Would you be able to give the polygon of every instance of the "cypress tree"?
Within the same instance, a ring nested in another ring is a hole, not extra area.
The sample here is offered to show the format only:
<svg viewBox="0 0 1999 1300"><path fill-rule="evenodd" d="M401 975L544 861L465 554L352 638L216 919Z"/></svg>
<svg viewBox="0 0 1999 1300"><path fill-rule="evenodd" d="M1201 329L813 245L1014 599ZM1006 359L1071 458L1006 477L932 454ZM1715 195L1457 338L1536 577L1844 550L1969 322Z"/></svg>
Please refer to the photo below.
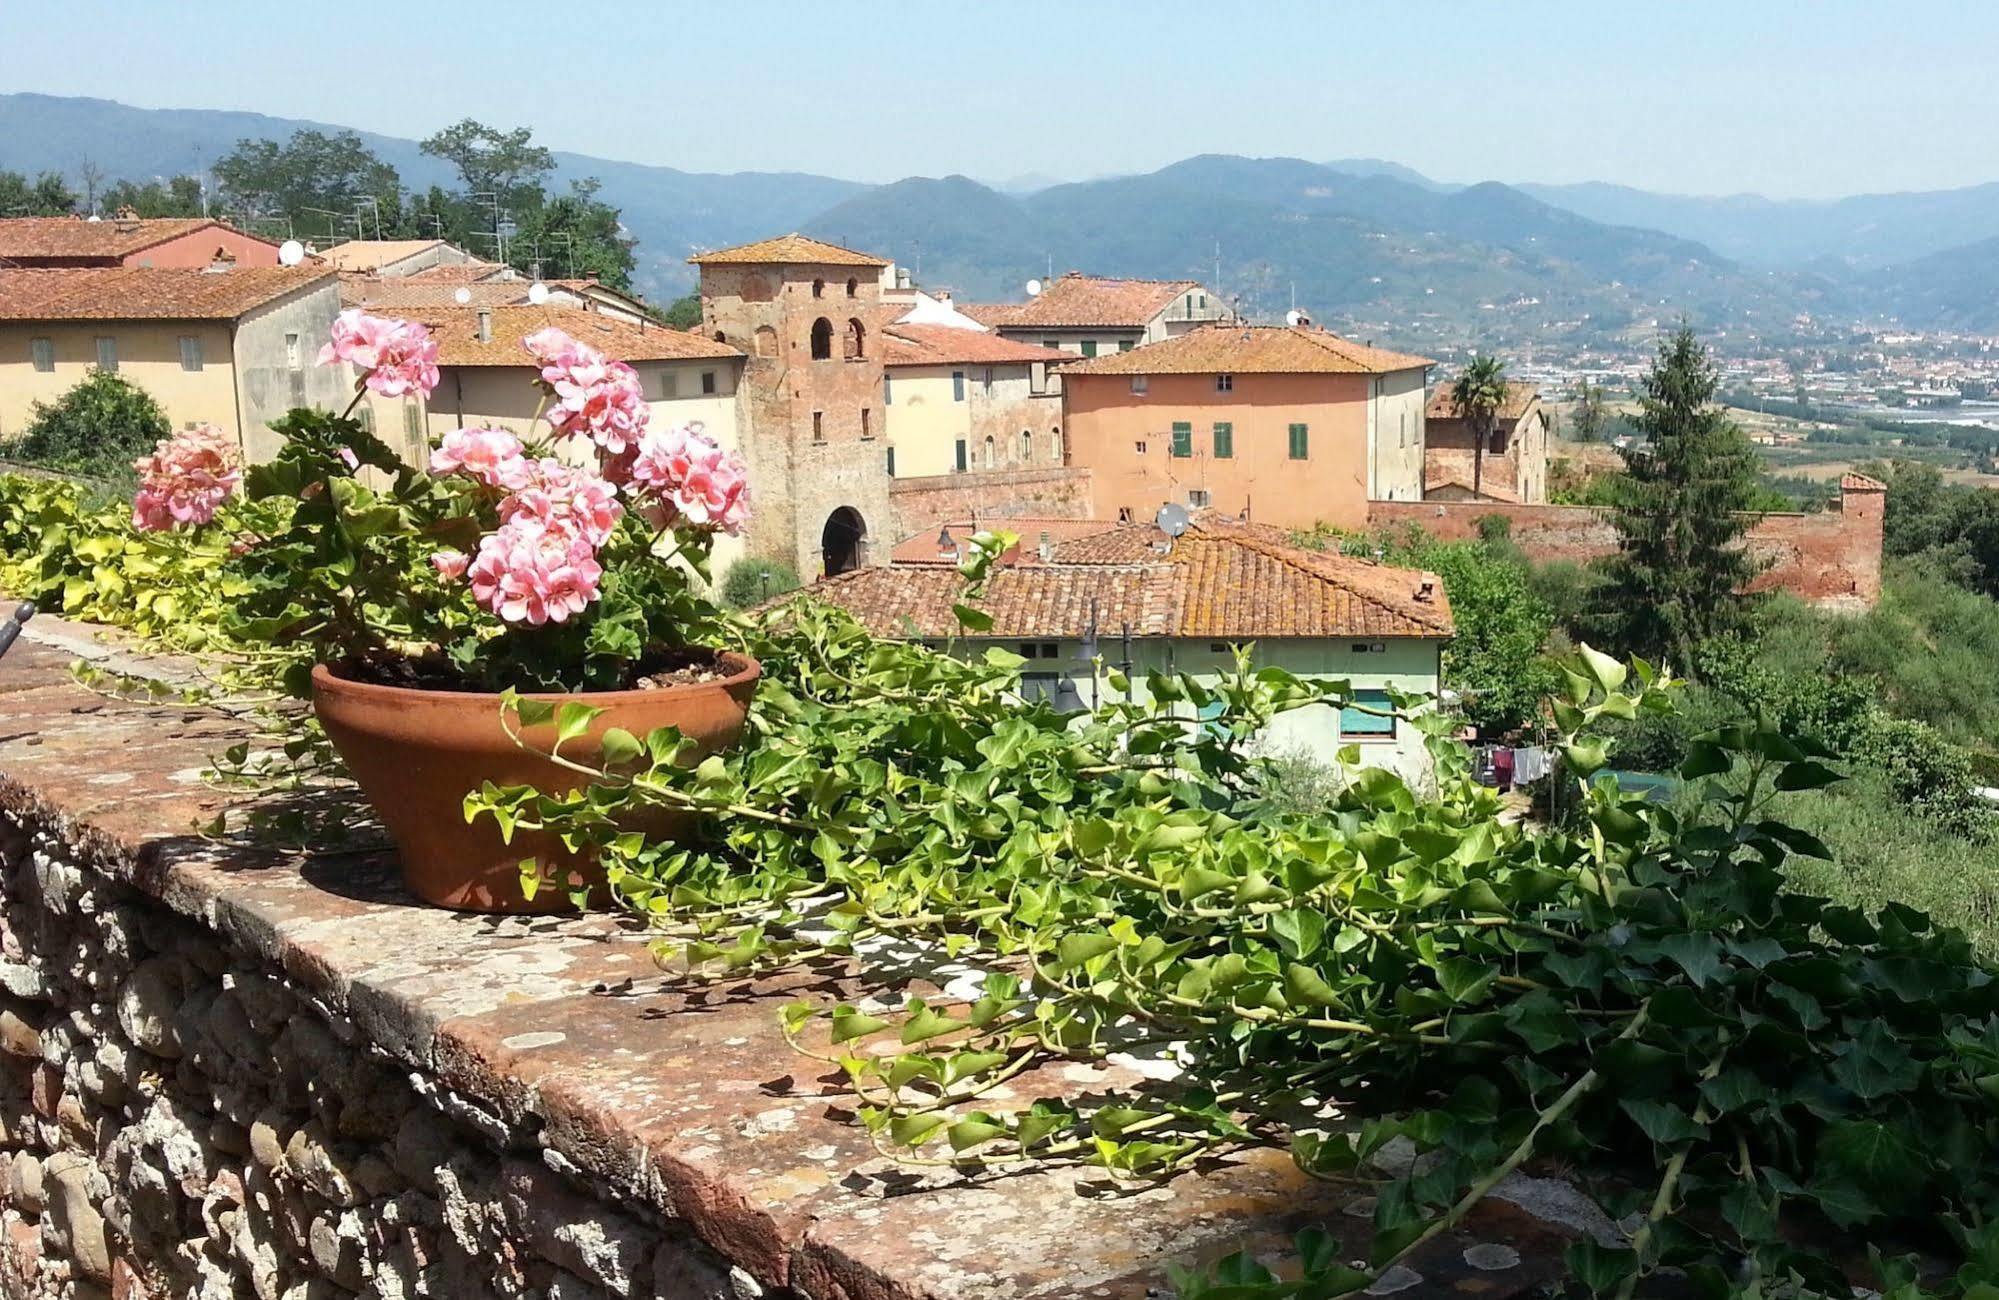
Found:
<svg viewBox="0 0 1999 1300"><path fill-rule="evenodd" d="M1617 593L1627 649L1660 659L1682 675L1696 671L1695 650L1708 640L1740 628L1748 609L1744 588L1760 569L1741 542L1756 520L1750 513L1758 495L1758 459L1746 436L1713 401L1718 379L1706 351L1685 325L1659 346L1659 353L1643 383L1636 425L1649 439L1625 452L1629 493L1613 515L1621 550L1607 562L1611 592Z"/></svg>

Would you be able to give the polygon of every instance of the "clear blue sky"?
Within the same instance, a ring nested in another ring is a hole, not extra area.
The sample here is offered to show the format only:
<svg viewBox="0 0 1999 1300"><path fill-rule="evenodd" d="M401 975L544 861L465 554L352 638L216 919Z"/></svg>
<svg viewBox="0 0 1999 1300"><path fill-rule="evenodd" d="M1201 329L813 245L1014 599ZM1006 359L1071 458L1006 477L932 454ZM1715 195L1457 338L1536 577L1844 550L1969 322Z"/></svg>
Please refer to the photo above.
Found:
<svg viewBox="0 0 1999 1300"><path fill-rule="evenodd" d="M144 106L248 109L418 137L463 116L530 127L551 147L695 170L808 170L867 180L960 172L995 181L1033 172L1064 178L1143 170L1198 152L1393 159L1445 180L1607 180L1667 191L1811 196L1955 186L1999 179L1998 4L1774 0L1435 3L945 2L539 3L485 0L295 7L196 0L0 0L0 90L96 95Z"/></svg>

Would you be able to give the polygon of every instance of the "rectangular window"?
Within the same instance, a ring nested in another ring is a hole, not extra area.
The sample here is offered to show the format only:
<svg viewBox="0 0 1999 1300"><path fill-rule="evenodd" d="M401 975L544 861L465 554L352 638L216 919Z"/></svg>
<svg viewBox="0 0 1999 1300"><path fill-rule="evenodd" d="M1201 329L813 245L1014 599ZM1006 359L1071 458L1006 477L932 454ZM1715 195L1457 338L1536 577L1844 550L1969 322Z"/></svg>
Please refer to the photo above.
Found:
<svg viewBox="0 0 1999 1300"><path fill-rule="evenodd" d="M1175 422L1172 426L1171 454L1176 458L1184 458L1191 457L1193 453L1192 442L1192 423L1182 422Z"/></svg>
<svg viewBox="0 0 1999 1300"><path fill-rule="evenodd" d="M994 368L985 366L983 373L983 386L984 392L988 397L992 394L994 383Z"/></svg>
<svg viewBox="0 0 1999 1300"><path fill-rule="evenodd" d="M1396 736L1396 719L1392 714L1385 716L1351 707L1342 708L1340 715L1340 733L1343 738L1392 739ZM1386 691L1365 689L1354 692L1354 703L1372 709L1387 710L1391 707Z"/></svg>
<svg viewBox="0 0 1999 1300"><path fill-rule="evenodd" d="M1117 350L1121 353L1133 351L1134 344L1132 340L1126 339L1118 341Z"/></svg>
<svg viewBox="0 0 1999 1300"><path fill-rule="evenodd" d="M1190 489L1188 493L1188 503L1191 508L1205 508L1211 505L1211 493L1205 489Z"/></svg>
<svg viewBox="0 0 1999 1300"><path fill-rule="evenodd" d="M286 345L287 366L289 370L298 371L303 369L303 361L301 345L301 336L296 333L289 333L285 335Z"/></svg>
<svg viewBox="0 0 1999 1300"><path fill-rule="evenodd" d="M197 336L178 336L178 344L181 367L184 371L197 372L203 370L203 357L201 339Z"/></svg>
<svg viewBox="0 0 1999 1300"><path fill-rule="evenodd" d="M1216 459L1230 459L1233 455L1233 443L1232 424L1228 422L1216 422L1213 426L1213 454Z"/></svg>
<svg viewBox="0 0 1999 1300"><path fill-rule="evenodd" d="M896 476L896 460L894 446L886 448L886 470L887 476L892 478Z"/></svg>
<svg viewBox="0 0 1999 1300"><path fill-rule="evenodd" d="M678 373L672 370L664 370L660 376L660 398L665 399L673 399L678 397Z"/></svg>
<svg viewBox="0 0 1999 1300"><path fill-rule="evenodd" d="M701 375L701 392L705 395L713 395L717 393L717 374L713 371L703 371Z"/></svg>
<svg viewBox="0 0 1999 1300"><path fill-rule="evenodd" d="M1201 310L1205 311L1207 307L1207 300L1204 292L1197 295L1198 301L1198 305Z"/></svg>
<svg viewBox="0 0 1999 1300"><path fill-rule="evenodd" d="M955 455L954 464L957 472L965 472L968 468L968 445L966 440L958 439L955 443Z"/></svg>
<svg viewBox="0 0 1999 1300"><path fill-rule="evenodd" d="M892 377L885 372L883 382L883 387L884 405L892 404Z"/></svg>
<svg viewBox="0 0 1999 1300"><path fill-rule="evenodd" d="M95 340L97 369L109 373L115 373L118 369L118 355L115 337L99 336Z"/></svg>
<svg viewBox="0 0 1999 1300"><path fill-rule="evenodd" d="M871 409L863 407L860 411L860 421L861 439L866 440L871 440L873 436L871 425Z"/></svg>
<svg viewBox="0 0 1999 1300"><path fill-rule="evenodd" d="M952 376L953 402L961 402L965 400L965 375L963 371L953 371Z"/></svg>
<svg viewBox="0 0 1999 1300"><path fill-rule="evenodd" d="M1148 443L1144 440L1137 440L1134 445L1136 454L1143 456L1148 453Z"/></svg>
<svg viewBox="0 0 1999 1300"><path fill-rule="evenodd" d="M1149 377L1142 375L1135 375L1130 378L1130 392L1135 395L1145 395L1149 388Z"/></svg>
<svg viewBox="0 0 1999 1300"><path fill-rule="evenodd" d="M1233 392L1233 374L1218 374L1215 378L1215 390L1219 393Z"/></svg>
<svg viewBox="0 0 1999 1300"><path fill-rule="evenodd" d="M1044 338L1041 342L1042 347L1049 350L1059 350L1060 344L1060 339Z"/></svg>
<svg viewBox="0 0 1999 1300"><path fill-rule="evenodd" d="M55 365L52 339L45 337L31 338L31 356L34 371L46 373L53 372Z"/></svg>
<svg viewBox="0 0 1999 1300"><path fill-rule="evenodd" d="M1081 355L1086 358L1095 358L1098 354L1098 344L1096 340L1084 340L1081 344Z"/></svg>
<svg viewBox="0 0 1999 1300"><path fill-rule="evenodd" d="M1309 457L1309 443L1308 426L1302 422L1289 425L1289 458L1295 460L1303 460Z"/></svg>
<svg viewBox="0 0 1999 1300"><path fill-rule="evenodd" d="M407 446L413 454L421 450L424 441L423 412L420 403L414 400L406 399L404 405L404 434Z"/></svg>
<svg viewBox="0 0 1999 1300"><path fill-rule="evenodd" d="M823 424L823 411L813 411L811 416L812 430L812 438L815 443L823 443L825 439Z"/></svg>

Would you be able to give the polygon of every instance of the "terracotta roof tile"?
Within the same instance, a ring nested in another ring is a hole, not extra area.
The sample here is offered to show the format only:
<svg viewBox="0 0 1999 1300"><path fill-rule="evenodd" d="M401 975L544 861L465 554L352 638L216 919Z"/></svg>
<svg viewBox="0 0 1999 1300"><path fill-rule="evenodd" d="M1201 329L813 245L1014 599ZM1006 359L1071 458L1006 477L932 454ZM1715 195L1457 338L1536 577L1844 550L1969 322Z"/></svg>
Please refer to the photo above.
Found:
<svg viewBox="0 0 1999 1300"><path fill-rule="evenodd" d="M1243 641L1276 638L1402 637L1446 638L1454 629L1444 584L1434 575L1297 547L1275 529L1203 518L1162 553L1163 534L1150 527L1124 526L1058 545L1053 563L1009 563L994 568L978 607L995 620L986 637L1074 637L1086 630L1095 600L1100 635L1130 621L1136 635ZM861 569L814 585L806 591L849 610L877 635L938 637L961 633L951 607L961 599L962 580L952 566L931 563Z"/></svg>
<svg viewBox="0 0 1999 1300"><path fill-rule="evenodd" d="M780 237L696 255L686 260L695 265L718 264L834 265L880 267L889 265L888 260L793 233Z"/></svg>
<svg viewBox="0 0 1999 1300"><path fill-rule="evenodd" d="M341 297L344 305L365 307L372 311L412 311L468 306L525 305L533 282L524 278L479 280L467 282L417 277L382 277L369 274L341 273ZM467 302L459 304L456 296L461 289L467 293ZM580 290L564 284L576 298L584 297Z"/></svg>
<svg viewBox="0 0 1999 1300"><path fill-rule="evenodd" d="M1127 351L1102 355L1065 367L1065 375L1118 375L1248 373L1353 373L1378 374L1429 366L1430 359L1355 343L1314 327L1218 325L1205 327Z"/></svg>
<svg viewBox="0 0 1999 1300"><path fill-rule="evenodd" d="M1855 472L1847 472L1840 480L1841 491L1887 491L1887 485L1879 480L1867 475Z"/></svg>
<svg viewBox="0 0 1999 1300"><path fill-rule="evenodd" d="M400 314L428 325L440 341L440 366L526 366L532 363L521 340L545 326L555 326L613 358L625 362L698 359L740 359L742 352L698 334L658 325L641 325L573 307L543 306L496 306L490 309L490 339L479 340L479 308L418 309Z"/></svg>
<svg viewBox="0 0 1999 1300"><path fill-rule="evenodd" d="M1508 422L1519 420L1539 398L1539 390L1530 384L1511 382L1507 386L1507 397L1497 414L1498 419ZM1461 417L1452 393L1452 385L1448 381L1437 386L1430 395L1426 409L1426 419L1457 419Z"/></svg>
<svg viewBox="0 0 1999 1300"><path fill-rule="evenodd" d="M463 263L440 264L413 272L404 278L412 281L460 284L483 281L506 275L512 268L501 264L482 261Z"/></svg>
<svg viewBox="0 0 1999 1300"><path fill-rule="evenodd" d="M0 320L113 319L235 319L261 305L322 283L331 286L335 273L324 266L307 265L296 267L238 267L222 272L180 268L106 267L0 270Z"/></svg>
<svg viewBox="0 0 1999 1300"><path fill-rule="evenodd" d="M1202 289L1198 281L1184 280L1166 281L1093 277L1071 271L1048 283L1037 297L1023 304L954 304L958 310L987 325L1026 328L1072 328L1095 327L1143 328L1187 291Z"/></svg>
<svg viewBox="0 0 1999 1300"><path fill-rule="evenodd" d="M940 520L926 526L896 545L891 552L891 562L897 564L957 564L957 554L940 555L937 543L939 530L947 530L958 545L981 529L1003 530L1017 534L1021 539L1019 545L1004 558L1006 563L1040 564L1038 549L1041 534L1046 533L1052 542L1059 544L1119 529L1121 525L1105 520L1009 516L982 520L963 518Z"/></svg>
<svg viewBox="0 0 1999 1300"><path fill-rule="evenodd" d="M940 365L944 364L1025 365L1036 363L1057 364L1074 361L1076 355L1004 338L991 332L937 325L892 325L885 330L883 361L886 366Z"/></svg>
<svg viewBox="0 0 1999 1300"><path fill-rule="evenodd" d="M1473 472L1462 464L1438 468L1426 468L1424 490L1426 497L1431 493L1454 487L1474 494ZM1476 499L1504 503L1518 503L1521 497L1513 487L1502 481L1488 467L1475 493ZM1489 465L1500 462L1499 456L1488 457Z"/></svg>
<svg viewBox="0 0 1999 1300"><path fill-rule="evenodd" d="M24 261L41 258L75 258L90 257L115 260L156 245L210 227L234 229L214 218L104 219L94 221L73 217L23 217L0 219L0 258Z"/></svg>
<svg viewBox="0 0 1999 1300"><path fill-rule="evenodd" d="M374 271L437 246L445 241L435 239L410 240L350 240L321 251L319 255L329 264L342 271Z"/></svg>

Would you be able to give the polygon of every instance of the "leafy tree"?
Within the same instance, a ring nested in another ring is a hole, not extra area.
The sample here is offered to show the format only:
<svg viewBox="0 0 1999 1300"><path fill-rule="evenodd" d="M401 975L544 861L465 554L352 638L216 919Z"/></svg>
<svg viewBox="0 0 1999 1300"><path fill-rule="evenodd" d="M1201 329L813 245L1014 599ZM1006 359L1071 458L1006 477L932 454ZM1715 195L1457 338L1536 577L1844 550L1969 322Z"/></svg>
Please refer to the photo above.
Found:
<svg viewBox="0 0 1999 1300"><path fill-rule="evenodd" d="M100 208L107 213L128 208L143 218L191 217L200 215L202 210L201 182L195 175L174 176L163 183L158 177L140 183L127 179L117 180L102 191Z"/></svg>
<svg viewBox="0 0 1999 1300"><path fill-rule="evenodd" d="M734 562L723 576L720 589L721 599L734 609L749 609L770 597L775 597L798 589L801 584L797 574L784 562L748 556Z"/></svg>
<svg viewBox="0 0 1999 1300"><path fill-rule="evenodd" d="M129 471L131 460L149 451L172 430L158 403L143 389L116 374L94 369L53 404L34 403L24 435L6 449L11 458L52 468L101 477L121 477Z"/></svg>
<svg viewBox="0 0 1999 1300"><path fill-rule="evenodd" d="M1474 499L1482 496L1482 467L1485 451L1490 442L1499 411L1505 404L1508 394L1504 363L1497 358L1477 353L1452 385L1453 401L1461 417L1465 420L1474 440L1473 491Z"/></svg>
<svg viewBox="0 0 1999 1300"><path fill-rule="evenodd" d="M22 172L0 171L0 218L23 216L65 216L74 212L78 204L78 197L58 172L44 171L31 181Z"/></svg>
<svg viewBox="0 0 1999 1300"><path fill-rule="evenodd" d="M521 127L507 132L467 118L422 141L421 151L454 164L468 194L493 193L504 210L540 205L545 178L555 167L551 151L532 143L530 128Z"/></svg>
<svg viewBox="0 0 1999 1300"><path fill-rule="evenodd" d="M700 324L702 319L701 301L698 293L692 293L675 300L659 315L662 322L670 326L681 329L691 329Z"/></svg>
<svg viewBox="0 0 1999 1300"><path fill-rule="evenodd" d="M570 192L529 209L517 223L518 233L509 243L509 260L520 266L523 260L540 263L542 272L557 271L571 277L590 277L616 288L627 288L636 263L633 253L635 242L622 234L618 210L594 198L600 183L593 177L571 183ZM524 264L521 269L536 269Z"/></svg>
<svg viewBox="0 0 1999 1300"><path fill-rule="evenodd" d="M635 265L634 241L623 234L619 211L596 197L600 183L595 177L571 181L568 192L550 196L544 184L555 166L551 151L533 143L529 128L504 131L467 118L422 142L423 151L454 164L465 189L450 196L435 188L423 202L422 211L437 218L437 225L462 243L489 237L495 257L501 256L495 218L512 221L515 230L504 241L504 260L521 270L595 278L615 288L628 288Z"/></svg>
<svg viewBox="0 0 1999 1300"><path fill-rule="evenodd" d="M1569 416L1574 441L1584 444L1593 444L1601 440L1607 417L1604 391L1601 385L1593 385L1586 379L1579 382L1574 403Z"/></svg>
<svg viewBox="0 0 1999 1300"><path fill-rule="evenodd" d="M379 159L352 130L329 133L302 128L283 144L271 140L243 139L212 168L227 201L256 215L288 217L302 231L330 224L335 234L344 233L340 223L346 214L367 210L364 200L373 199L378 204L385 235L398 224L401 198L398 174L393 167ZM365 228L372 232L374 212L368 209ZM343 214L343 218L329 217L328 212Z"/></svg>
<svg viewBox="0 0 1999 1300"><path fill-rule="evenodd" d="M1713 402L1717 379L1706 352L1689 327L1682 327L1662 343L1652 369L1643 381L1637 427L1648 440L1625 452L1627 483L1614 517L1621 550L1606 562L1612 586L1623 602L1624 639L1631 650L1670 661L1675 670L1695 671L1699 646L1738 627L1748 599L1741 592L1758 568L1740 543L1755 521L1747 513L1758 499L1758 461L1750 442Z"/></svg>

